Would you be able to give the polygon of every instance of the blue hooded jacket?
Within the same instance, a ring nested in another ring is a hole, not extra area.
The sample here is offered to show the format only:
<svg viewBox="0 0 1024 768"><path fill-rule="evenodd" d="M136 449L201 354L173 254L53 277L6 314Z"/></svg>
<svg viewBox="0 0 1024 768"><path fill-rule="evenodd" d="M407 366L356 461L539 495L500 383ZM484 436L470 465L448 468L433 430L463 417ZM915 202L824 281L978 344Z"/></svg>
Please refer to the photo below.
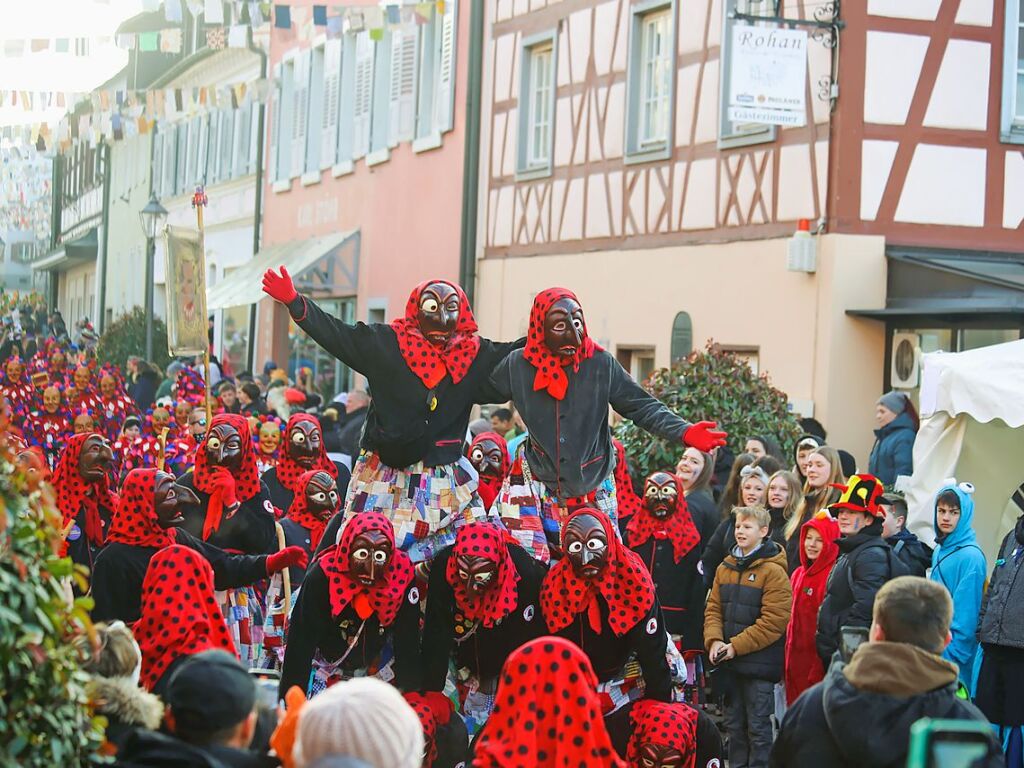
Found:
<svg viewBox="0 0 1024 768"><path fill-rule="evenodd" d="M932 556L932 568L930 578L946 587L953 600L952 640L941 656L959 665L961 681L972 691L972 672L978 645L976 633L987 570L986 557L976 541L976 535L973 529L974 503L973 497L955 484L943 486L936 495L936 509L938 497L946 491L953 491L959 499L961 514L956 528L937 544ZM933 523L938 534L937 513L933 512Z"/></svg>
<svg viewBox="0 0 1024 768"><path fill-rule="evenodd" d="M913 448L916 438L916 432L911 415L905 410L886 426L875 430L876 442L869 456L869 472L877 477L886 486L892 485L899 475L913 475Z"/></svg>

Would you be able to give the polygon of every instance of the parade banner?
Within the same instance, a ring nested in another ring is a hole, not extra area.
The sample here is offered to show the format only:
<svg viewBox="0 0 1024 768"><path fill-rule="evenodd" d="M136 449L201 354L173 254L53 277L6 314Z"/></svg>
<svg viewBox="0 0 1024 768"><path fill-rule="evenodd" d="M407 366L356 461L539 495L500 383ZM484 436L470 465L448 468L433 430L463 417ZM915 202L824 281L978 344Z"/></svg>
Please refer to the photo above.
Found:
<svg viewBox="0 0 1024 768"><path fill-rule="evenodd" d="M728 118L734 122L770 124L788 126L803 126L806 122L806 108L805 104L807 61L807 31L772 28L735 23L732 29L730 60Z"/></svg>
<svg viewBox="0 0 1024 768"><path fill-rule="evenodd" d="M209 344L207 321L205 276L206 272L204 243L201 232L184 227L168 226L166 233L166 248L165 281L167 293L167 314L168 348L171 355L189 355L206 353Z"/></svg>

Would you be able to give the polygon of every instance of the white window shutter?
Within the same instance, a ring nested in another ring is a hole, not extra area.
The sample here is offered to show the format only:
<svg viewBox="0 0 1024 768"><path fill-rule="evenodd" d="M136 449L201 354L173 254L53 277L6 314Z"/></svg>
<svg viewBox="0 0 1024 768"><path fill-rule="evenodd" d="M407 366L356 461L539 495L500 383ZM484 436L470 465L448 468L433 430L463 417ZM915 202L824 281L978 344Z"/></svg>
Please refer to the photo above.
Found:
<svg viewBox="0 0 1024 768"><path fill-rule="evenodd" d="M305 166L305 156L307 125L310 58L310 51L306 50L296 61L294 69L295 75L292 122L291 165L290 173L292 177L301 176Z"/></svg>
<svg viewBox="0 0 1024 768"><path fill-rule="evenodd" d="M361 31L357 37L353 113L353 130L352 155L353 159L365 156L369 149L372 107L373 103L374 57L375 52L374 45L367 31Z"/></svg>
<svg viewBox="0 0 1024 768"><path fill-rule="evenodd" d="M251 123L253 110L251 101L247 101L237 109L236 144L236 151L234 161L234 177L240 177L246 174L250 152L249 143L251 135Z"/></svg>
<svg viewBox="0 0 1024 768"><path fill-rule="evenodd" d="M205 115L200 117L197 147L196 174L196 184L200 183L205 184L207 176L206 171L207 159L209 146L208 142L209 136L209 117Z"/></svg>
<svg viewBox="0 0 1024 768"><path fill-rule="evenodd" d="M450 131L454 125L454 100L456 65L455 61L457 42L457 0L451 0L445 4L445 12L439 20L439 32L438 36L439 58L435 99L435 125L440 132Z"/></svg>
<svg viewBox="0 0 1024 768"><path fill-rule="evenodd" d="M218 181L225 181L232 178L233 164L233 146L235 111L229 107L221 112L221 124L219 152L221 156L219 162L220 169Z"/></svg>
<svg viewBox="0 0 1024 768"><path fill-rule="evenodd" d="M187 170L188 148L188 121L183 121L177 125L177 158L175 194L179 194L185 191L187 187L187 181L186 174Z"/></svg>
<svg viewBox="0 0 1024 768"><path fill-rule="evenodd" d="M161 166L162 161L163 139L163 134L157 132L153 134L153 146L152 153L151 174L153 181L153 186L155 194L159 197L163 196L162 189Z"/></svg>
<svg viewBox="0 0 1024 768"><path fill-rule="evenodd" d="M389 103L389 146L394 147L400 142L411 140L415 132L417 46L419 34L415 28L407 31L396 30L392 37Z"/></svg>
<svg viewBox="0 0 1024 768"><path fill-rule="evenodd" d="M321 170L331 167L335 162L338 143L338 124L341 83L341 40L334 39L326 41L324 53L324 80L323 101L321 113L321 133L320 164Z"/></svg>
<svg viewBox="0 0 1024 768"><path fill-rule="evenodd" d="M338 124L338 137L336 163L343 163L353 160L354 120L354 95L355 83L357 38L352 35L346 35L342 41L342 56Z"/></svg>

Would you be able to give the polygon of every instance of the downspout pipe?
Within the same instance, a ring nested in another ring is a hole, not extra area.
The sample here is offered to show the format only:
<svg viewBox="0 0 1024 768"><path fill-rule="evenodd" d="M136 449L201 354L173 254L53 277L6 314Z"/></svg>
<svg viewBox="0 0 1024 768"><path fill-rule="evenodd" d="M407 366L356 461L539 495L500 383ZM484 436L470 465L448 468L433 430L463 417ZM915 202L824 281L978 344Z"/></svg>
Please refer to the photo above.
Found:
<svg viewBox="0 0 1024 768"><path fill-rule="evenodd" d="M470 302L474 302L476 283L476 254L480 161L480 142L482 118L481 102L484 38L485 0L471 0L469 55L467 82L461 227L459 282L464 289Z"/></svg>
<svg viewBox="0 0 1024 768"><path fill-rule="evenodd" d="M102 210L102 241L100 245L101 251L98 255L97 271L98 287L98 301L96 323L96 332L101 335L105 329L108 259L110 204L112 181L112 149L110 143L104 142L104 184Z"/></svg>
<svg viewBox="0 0 1024 768"><path fill-rule="evenodd" d="M254 201L253 242L252 250L253 258L259 252L261 243L261 229L264 173L264 151L267 138L265 134L265 124L266 104L259 102L257 121L258 119L257 133L258 139L256 163L256 185ZM250 304L248 347L247 354L249 371L256 374L255 346L257 331L257 312L258 302ZM261 79L266 80L268 72L268 57L266 52L253 44L250 29L248 49L261 57Z"/></svg>

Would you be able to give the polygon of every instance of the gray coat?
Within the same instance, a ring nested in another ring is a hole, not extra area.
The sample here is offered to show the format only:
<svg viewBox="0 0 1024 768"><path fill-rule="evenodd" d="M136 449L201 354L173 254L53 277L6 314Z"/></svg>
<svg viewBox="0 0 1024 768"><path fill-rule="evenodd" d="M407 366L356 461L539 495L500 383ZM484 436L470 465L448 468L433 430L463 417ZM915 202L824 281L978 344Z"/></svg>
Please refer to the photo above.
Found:
<svg viewBox="0 0 1024 768"><path fill-rule="evenodd" d="M978 640L983 643L1024 649L1024 611L1020 610L1024 602L1024 556L1013 558L1014 551L1019 545L1015 537L1015 531L1011 530L1003 540L992 574L989 586L982 600L978 624Z"/></svg>

